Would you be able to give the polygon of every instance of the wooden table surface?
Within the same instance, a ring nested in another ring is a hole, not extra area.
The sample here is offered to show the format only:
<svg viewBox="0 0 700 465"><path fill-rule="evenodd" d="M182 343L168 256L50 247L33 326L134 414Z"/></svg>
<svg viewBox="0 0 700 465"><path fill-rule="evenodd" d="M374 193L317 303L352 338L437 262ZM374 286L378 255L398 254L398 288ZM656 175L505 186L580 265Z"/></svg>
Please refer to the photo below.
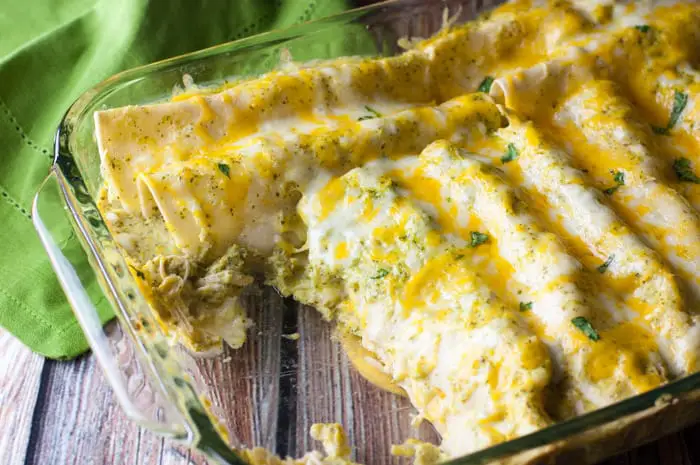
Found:
<svg viewBox="0 0 700 465"><path fill-rule="evenodd" d="M203 456L136 426L124 415L93 356L86 355L72 361L62 362L47 360L31 352L10 335L0 329L0 465L204 465L208 463ZM604 465L677 465L700 464L700 424L608 460Z"/></svg>

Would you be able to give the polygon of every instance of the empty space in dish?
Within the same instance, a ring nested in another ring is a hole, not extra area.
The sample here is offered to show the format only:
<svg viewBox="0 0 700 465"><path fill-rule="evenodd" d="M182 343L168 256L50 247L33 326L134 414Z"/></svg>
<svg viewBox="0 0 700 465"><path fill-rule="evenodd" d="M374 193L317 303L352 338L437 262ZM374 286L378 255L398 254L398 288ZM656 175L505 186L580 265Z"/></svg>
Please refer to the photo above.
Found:
<svg viewBox="0 0 700 465"><path fill-rule="evenodd" d="M368 383L351 365L338 341L333 338L331 324L324 321L316 310L281 297L272 289L267 287L246 297L245 306L255 323L244 346L236 350L226 347L221 355L211 359L192 357L182 350L181 355L199 391L212 401L211 411L227 425L234 443L268 448L283 456L299 456L320 446L308 435L311 424L321 422L337 422L343 425L358 463L400 463L390 455L391 444L400 444L410 437L437 443L438 438L431 425L425 421L418 429L411 426L413 408L407 399L382 390Z"/></svg>

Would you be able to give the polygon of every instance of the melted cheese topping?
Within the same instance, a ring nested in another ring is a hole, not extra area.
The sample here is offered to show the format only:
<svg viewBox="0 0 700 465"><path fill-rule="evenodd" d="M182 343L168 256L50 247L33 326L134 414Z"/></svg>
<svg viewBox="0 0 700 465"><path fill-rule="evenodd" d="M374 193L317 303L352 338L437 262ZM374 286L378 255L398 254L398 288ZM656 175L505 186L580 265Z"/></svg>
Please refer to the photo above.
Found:
<svg viewBox="0 0 700 465"><path fill-rule="evenodd" d="M698 370L700 342L700 73L700 6L692 3L513 0L478 21L444 30L396 58L347 59L293 66L213 90L181 94L168 103L112 109L95 113L96 131L105 182L99 205L118 243L123 247L142 289L161 319L195 350L213 349L222 341L240 347L250 323L237 301L256 276L333 320L352 362L372 383L409 398L423 419L430 421L442 436L440 450L409 441L395 452L431 461L475 451L653 388ZM314 433L331 447L329 458L349 461L342 433L336 426ZM247 460L273 460L259 450Z"/></svg>

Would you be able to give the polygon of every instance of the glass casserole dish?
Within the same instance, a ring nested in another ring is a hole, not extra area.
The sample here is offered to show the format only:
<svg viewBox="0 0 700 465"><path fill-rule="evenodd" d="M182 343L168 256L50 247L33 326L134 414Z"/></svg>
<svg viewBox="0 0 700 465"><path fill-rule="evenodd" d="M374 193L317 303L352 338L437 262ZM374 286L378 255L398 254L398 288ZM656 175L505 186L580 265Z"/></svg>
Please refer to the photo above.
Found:
<svg viewBox="0 0 700 465"><path fill-rule="evenodd" d="M287 30L257 36L122 73L83 95L69 110L57 133L55 166L36 200L33 217L38 231L94 351L127 414L145 426L200 449L221 463L242 463L228 446L263 446L282 455L299 456L312 448L307 432L312 423L338 421L346 427L350 444L356 448L354 460L364 463L388 463L390 446L412 436L434 441L435 435L426 425L419 431L410 430L410 403L370 386L350 367L337 343L330 339L330 329L315 312L284 300L268 289L261 294L248 296L249 310L256 324L248 343L238 351L227 350L214 359L197 359L174 345L151 314L93 202L101 182L92 115L95 110L166 100L187 74L199 85L219 83L226 78L261 74L277 66L281 54L289 52L297 62L346 55L391 55L400 52L397 42L400 37L429 37L441 28L445 4L399 1L368 7ZM642 395L450 462L455 463L487 463L500 460L519 464L550 457L563 463L590 462L685 426L698 417L694 391L700 379L694 375ZM91 266L118 315L119 324L101 328L89 295L77 271L81 271L81 258L64 255L60 248L70 231L61 215L63 206L87 253ZM459 21L469 20L492 5L479 2L447 2L451 12L459 12ZM299 332L299 341L288 336Z"/></svg>

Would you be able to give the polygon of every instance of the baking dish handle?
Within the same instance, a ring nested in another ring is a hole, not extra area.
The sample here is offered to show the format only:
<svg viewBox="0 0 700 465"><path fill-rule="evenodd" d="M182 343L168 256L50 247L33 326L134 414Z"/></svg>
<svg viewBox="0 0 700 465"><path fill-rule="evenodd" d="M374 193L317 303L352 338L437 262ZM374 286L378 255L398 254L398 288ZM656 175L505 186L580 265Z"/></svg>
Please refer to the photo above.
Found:
<svg viewBox="0 0 700 465"><path fill-rule="evenodd" d="M94 273L84 273L90 268L83 249L79 247L68 247L72 242L77 240L57 174L53 169L36 194L32 207L32 220L64 292L95 356L125 413L137 423L165 435L182 439L187 436L186 428L180 417L163 403L158 387L154 386L148 372L141 361L134 344L115 320L103 327L96 305L97 299L91 299L88 289L98 292ZM103 306L108 303L102 299Z"/></svg>

